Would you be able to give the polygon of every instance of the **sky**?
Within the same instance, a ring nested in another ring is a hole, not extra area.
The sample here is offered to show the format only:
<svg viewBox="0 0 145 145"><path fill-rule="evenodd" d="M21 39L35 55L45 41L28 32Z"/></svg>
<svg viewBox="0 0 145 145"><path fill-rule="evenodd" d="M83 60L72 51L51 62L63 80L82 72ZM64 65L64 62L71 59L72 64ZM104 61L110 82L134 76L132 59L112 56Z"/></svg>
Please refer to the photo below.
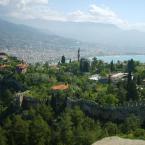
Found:
<svg viewBox="0 0 145 145"><path fill-rule="evenodd" d="M68 21L75 22L84 22L109 23L114 24L122 28L130 29L134 29L141 30L145 31L145 0L0 0L0 18L14 19L17 21L25 20L27 21L35 19L46 20Z"/></svg>

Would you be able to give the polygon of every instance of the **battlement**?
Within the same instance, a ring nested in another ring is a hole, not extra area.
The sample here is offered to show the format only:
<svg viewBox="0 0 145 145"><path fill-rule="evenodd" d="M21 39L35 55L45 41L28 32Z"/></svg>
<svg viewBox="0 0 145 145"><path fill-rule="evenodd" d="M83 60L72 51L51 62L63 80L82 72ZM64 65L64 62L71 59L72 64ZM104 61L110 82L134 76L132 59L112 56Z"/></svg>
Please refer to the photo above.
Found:
<svg viewBox="0 0 145 145"><path fill-rule="evenodd" d="M115 106L111 105L101 105L93 101L89 100L81 99L76 99L68 98L65 100L57 100L58 102L58 104L62 102L65 103L67 108L80 107L81 110L85 113L91 117L97 118L99 119L115 121L118 120L118 121L122 121L131 114L133 114L137 116L143 120L145 120L145 115L144 117L145 111L145 100L141 100L137 102L129 101L131 102L125 102L124 104L120 104ZM23 93L17 95L17 100L16 98L19 107L30 108L30 107L44 104L46 105L50 105L50 98L47 97L42 99L38 99L24 96Z"/></svg>

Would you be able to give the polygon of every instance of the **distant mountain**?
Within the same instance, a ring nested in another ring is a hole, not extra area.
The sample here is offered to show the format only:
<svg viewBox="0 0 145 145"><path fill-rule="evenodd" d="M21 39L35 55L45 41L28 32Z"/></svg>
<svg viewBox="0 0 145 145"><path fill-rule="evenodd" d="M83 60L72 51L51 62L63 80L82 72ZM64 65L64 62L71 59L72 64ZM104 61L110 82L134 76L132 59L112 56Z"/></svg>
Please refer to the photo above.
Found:
<svg viewBox="0 0 145 145"><path fill-rule="evenodd" d="M145 32L142 32L134 30L124 30L112 24L95 23L83 22L64 22L50 21L46 21L34 20L30 22L29 23L29 25L36 27L43 28L56 34L65 37L70 38L74 38L81 41L93 43L96 43L98 47L103 49L105 48L108 50L116 51L124 53L138 53L138 52L142 53L144 52L145 54ZM26 22L27 23L28 25L28 22ZM40 25L35 25L38 24Z"/></svg>
<svg viewBox="0 0 145 145"><path fill-rule="evenodd" d="M52 60L55 59L59 59L63 54L67 56L68 59L77 57L77 50L80 46L81 50L81 56L89 57L93 57L97 55L128 54L145 54L145 33L133 30L123 30L114 25L110 24L95 23L79 22L67 22L47 21L43 21L35 20L24 22L26 21L20 22L24 25L16 24L2 20L0 20L0 51L5 51L12 54L31 62Z"/></svg>
<svg viewBox="0 0 145 145"><path fill-rule="evenodd" d="M94 51L96 55L98 53L96 44L82 42L75 39L70 38L66 38L62 36L59 36L52 32L47 30L47 31L40 29L36 28L32 28L32 27L19 24L16 24L2 20L0 20L0 51L5 51L3 52L9 53L18 57L22 58L27 61L32 62L42 61L53 60L59 59L63 54L68 57L68 59L76 57L78 48L81 48L82 52L81 51L82 56L90 56L92 53L94 56L94 53L88 51L89 48Z"/></svg>
<svg viewBox="0 0 145 145"><path fill-rule="evenodd" d="M34 28L23 25L17 25L6 21L0 20L0 48L9 48L7 49L15 48L24 48L28 47L33 48L41 48L54 49L58 49L62 48L67 49L71 48L76 47L78 48L81 44L80 42L75 40L76 39L69 39L62 37L56 35L49 32L46 33Z"/></svg>

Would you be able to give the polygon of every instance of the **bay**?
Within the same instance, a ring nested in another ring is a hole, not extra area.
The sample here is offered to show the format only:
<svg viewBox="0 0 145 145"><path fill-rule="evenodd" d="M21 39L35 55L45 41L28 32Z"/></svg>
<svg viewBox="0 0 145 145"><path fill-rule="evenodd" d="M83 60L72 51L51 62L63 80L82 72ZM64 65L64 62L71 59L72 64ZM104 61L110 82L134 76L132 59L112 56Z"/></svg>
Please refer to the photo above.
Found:
<svg viewBox="0 0 145 145"><path fill-rule="evenodd" d="M110 63L113 59L113 62L117 62L118 60L122 62L124 61L128 61L128 60L132 59L136 61L140 61L141 63L145 63L145 55L112 55L110 56L97 56L97 59L100 60L104 61L105 62Z"/></svg>

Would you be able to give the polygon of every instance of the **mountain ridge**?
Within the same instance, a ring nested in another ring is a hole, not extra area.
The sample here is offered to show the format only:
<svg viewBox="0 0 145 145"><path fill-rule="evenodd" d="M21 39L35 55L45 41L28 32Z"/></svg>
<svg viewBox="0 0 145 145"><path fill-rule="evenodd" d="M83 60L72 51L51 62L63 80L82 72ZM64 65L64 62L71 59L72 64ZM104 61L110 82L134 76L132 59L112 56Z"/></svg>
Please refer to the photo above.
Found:
<svg viewBox="0 0 145 145"><path fill-rule="evenodd" d="M30 23L24 22L31 26L39 28L43 28L42 27L46 30L51 31L51 32L60 36L61 36L69 38L74 39L74 38L80 41L88 42L90 43L94 43L98 45L98 47L104 49L104 48L108 48L108 50L119 51L123 53L134 53L139 51L137 50L144 52L145 54L145 41L144 43L145 36L145 32L143 32L136 30L132 30L122 29L112 24L99 23L83 22L70 22L46 21L34 20L32 21L28 22Z"/></svg>
<svg viewBox="0 0 145 145"><path fill-rule="evenodd" d="M11 46L9 47L19 47L23 48L24 47L24 43L30 46L31 45L35 45L37 42L38 41L44 43L51 44L52 46L50 46L51 47L54 45L51 43L54 41L59 41L59 44L54 46L53 48L59 48L60 45L65 45L67 41L68 42L73 43L70 45L72 45L77 42L76 40L62 37L56 35L51 33L49 34L41 31L35 28L34 28L20 24L15 24L4 20L0 20L0 38L1 42L0 44L3 45L4 48L6 44L9 45ZM5 43L1 40L10 40ZM34 43L30 41L30 40L34 41ZM40 44L37 44L37 48L39 45ZM65 47L68 48L69 46L69 45ZM45 47L50 47L48 46L46 45ZM20 42L24 41L23 42L23 43ZM32 47L36 48L34 46ZM15 41L15 45L14 43Z"/></svg>
<svg viewBox="0 0 145 145"><path fill-rule="evenodd" d="M65 54L69 59L72 58L76 57L78 55L76 55L78 48L81 48L82 52L82 56L84 56L89 53L88 55L93 54L91 50L88 52L88 48L93 48L93 50L97 51L98 47L94 44L87 43L76 40L77 39L66 38L62 36L59 36L55 34L50 32L46 32L40 29L32 28L32 27L19 24L15 24L7 21L0 20L0 50L18 57L30 62L45 61L58 59L63 55Z"/></svg>

